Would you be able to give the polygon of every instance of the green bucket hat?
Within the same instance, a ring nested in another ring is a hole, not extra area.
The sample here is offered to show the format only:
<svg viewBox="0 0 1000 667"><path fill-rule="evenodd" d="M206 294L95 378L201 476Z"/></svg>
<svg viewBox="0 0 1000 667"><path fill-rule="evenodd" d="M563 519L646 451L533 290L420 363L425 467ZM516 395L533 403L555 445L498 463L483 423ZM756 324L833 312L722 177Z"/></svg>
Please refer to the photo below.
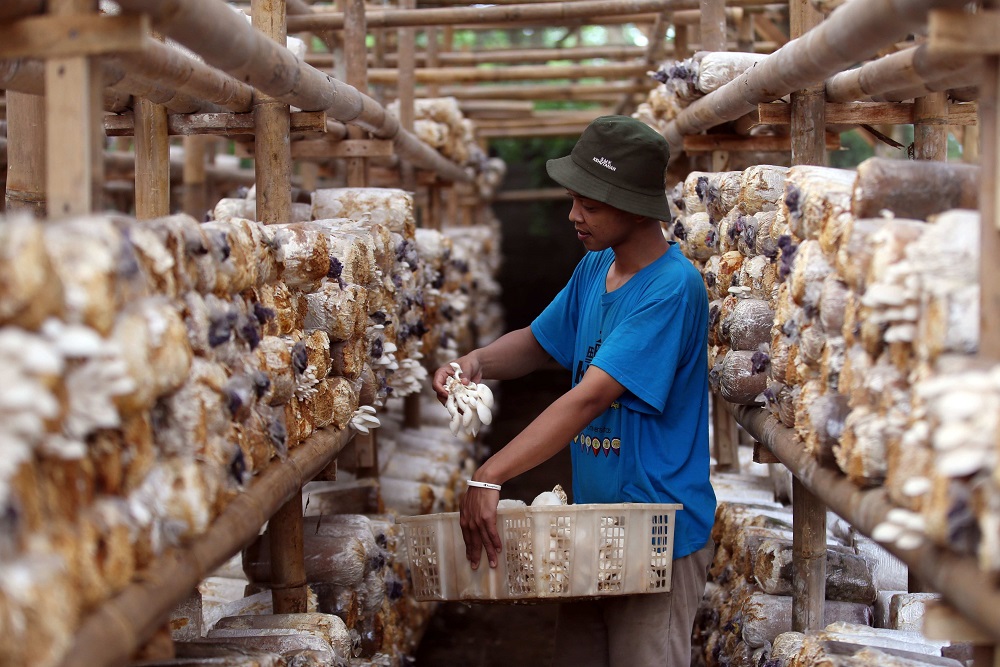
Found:
<svg viewBox="0 0 1000 667"><path fill-rule="evenodd" d="M584 130L569 156L547 160L546 167L549 176L559 184L576 193L627 212L645 216L662 221L670 221L671 217L665 191L665 173L669 159L669 148L665 139L645 123L627 116L614 115L598 117Z"/></svg>

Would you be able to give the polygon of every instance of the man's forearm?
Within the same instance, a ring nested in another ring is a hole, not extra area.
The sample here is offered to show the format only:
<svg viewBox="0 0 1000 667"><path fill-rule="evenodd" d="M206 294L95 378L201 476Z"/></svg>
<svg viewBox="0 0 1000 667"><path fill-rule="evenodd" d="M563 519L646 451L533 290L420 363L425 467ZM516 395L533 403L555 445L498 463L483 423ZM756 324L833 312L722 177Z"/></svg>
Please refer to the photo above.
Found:
<svg viewBox="0 0 1000 667"><path fill-rule="evenodd" d="M488 345L473 352L480 365L484 379L505 380L521 377L541 367L549 358L548 354L535 338L529 327L507 333Z"/></svg>

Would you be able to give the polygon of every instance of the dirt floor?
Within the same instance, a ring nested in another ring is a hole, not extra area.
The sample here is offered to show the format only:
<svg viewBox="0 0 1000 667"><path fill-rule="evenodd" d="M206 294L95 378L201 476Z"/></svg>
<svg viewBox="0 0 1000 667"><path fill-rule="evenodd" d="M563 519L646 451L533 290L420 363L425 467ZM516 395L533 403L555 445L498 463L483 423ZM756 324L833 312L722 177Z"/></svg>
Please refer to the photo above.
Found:
<svg viewBox="0 0 1000 667"><path fill-rule="evenodd" d="M544 667L550 663L556 606L549 604L526 605L443 603L426 630L415 657L415 666L422 667ZM528 378L502 383L499 394L501 409L484 441L494 450L504 445L560 394L569 387L569 374L561 370L538 371ZM503 498L517 498L529 503L540 492L551 489L557 483L571 490L568 448L548 462L506 483L501 494Z"/></svg>

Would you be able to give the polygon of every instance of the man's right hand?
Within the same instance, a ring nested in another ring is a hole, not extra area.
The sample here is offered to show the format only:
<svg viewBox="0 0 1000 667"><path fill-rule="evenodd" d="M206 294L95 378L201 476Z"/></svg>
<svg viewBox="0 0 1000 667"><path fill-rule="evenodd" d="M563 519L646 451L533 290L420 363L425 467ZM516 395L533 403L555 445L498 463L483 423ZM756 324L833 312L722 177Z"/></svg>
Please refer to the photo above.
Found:
<svg viewBox="0 0 1000 667"><path fill-rule="evenodd" d="M439 400L442 404L446 403L448 395L445 385L448 378L455 375L455 370L451 364L458 363L462 370L460 378L463 384L474 382L479 383L482 379L482 370L481 365L471 353L438 368L435 372L433 377L432 386Z"/></svg>

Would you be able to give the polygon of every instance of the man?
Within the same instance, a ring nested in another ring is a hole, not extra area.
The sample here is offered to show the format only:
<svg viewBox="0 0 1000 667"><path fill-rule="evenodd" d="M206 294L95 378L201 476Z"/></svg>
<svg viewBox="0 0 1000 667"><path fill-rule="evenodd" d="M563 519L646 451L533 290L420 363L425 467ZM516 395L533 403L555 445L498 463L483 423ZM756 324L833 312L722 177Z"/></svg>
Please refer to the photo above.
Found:
<svg viewBox="0 0 1000 667"><path fill-rule="evenodd" d="M560 604L555 644L555 665L618 666L689 665L691 631L714 549L710 536L716 501L709 479L707 355L708 302L701 276L675 245L664 238L659 221L670 219L663 181L670 153L664 138L643 123L626 116L603 116L591 122L568 157L547 161L547 172L574 200L569 219L587 251L567 285L528 328L514 331L458 359L465 381L518 378L542 366L550 357L573 372L572 387L475 472L461 506L461 524L472 569L478 568L483 549L492 568L502 547L495 523L500 484L544 461L571 442L574 503L683 503L676 519L671 592L624 596ZM441 401L448 397L443 385L454 369L447 365L437 370L432 383Z"/></svg>

